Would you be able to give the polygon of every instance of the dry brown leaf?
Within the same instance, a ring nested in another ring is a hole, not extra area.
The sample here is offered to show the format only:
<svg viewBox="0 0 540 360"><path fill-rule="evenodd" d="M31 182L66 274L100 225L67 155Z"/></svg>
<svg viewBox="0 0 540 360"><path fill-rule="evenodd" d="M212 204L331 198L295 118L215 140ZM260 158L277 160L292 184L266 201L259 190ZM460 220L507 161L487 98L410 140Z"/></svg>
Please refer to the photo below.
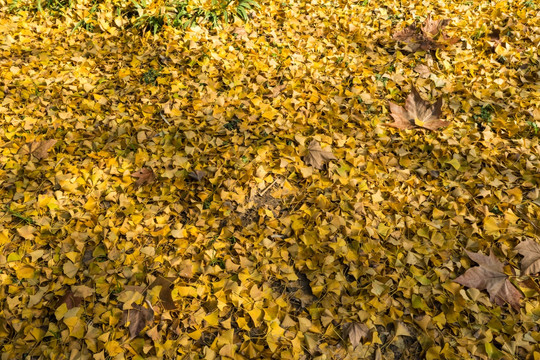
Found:
<svg viewBox="0 0 540 360"><path fill-rule="evenodd" d="M501 306L507 303L511 305L514 309L519 309L520 305L521 294L508 279L508 277L504 272L503 265L491 251L489 257L483 254L466 251L468 256L479 265L469 269L463 274L454 280L456 282L462 285L482 290L487 290L490 296L490 300Z"/></svg>
<svg viewBox="0 0 540 360"><path fill-rule="evenodd" d="M426 36L428 36L432 38L435 38L442 30L445 27L450 23L450 19L440 20L434 20L431 18L431 14L430 13L422 25L421 28L422 33Z"/></svg>
<svg viewBox="0 0 540 360"><path fill-rule="evenodd" d="M347 323L343 325L343 331L342 329L343 338L348 338L352 345L355 347L360 344L361 340L367 336L369 332L369 328L364 324L355 322L353 323Z"/></svg>
<svg viewBox="0 0 540 360"><path fill-rule="evenodd" d="M449 24L450 20L447 19L443 20L433 20L429 14L423 24L419 28L417 24L408 25L402 30L395 33L394 32L393 39L405 42L410 48L413 51L423 50L425 51L440 48L448 44L453 44L457 42L459 38L451 38L442 32L443 28ZM444 39L441 43L440 38Z"/></svg>
<svg viewBox="0 0 540 360"><path fill-rule="evenodd" d="M140 331L144 329L147 323L153 321L154 316L154 312L151 308L147 308L142 305L133 304L132 309L124 310L122 320L119 325L128 325L129 332L131 338L135 338L139 335Z"/></svg>
<svg viewBox="0 0 540 360"><path fill-rule="evenodd" d="M540 244L532 240L527 240L520 243L515 248L520 254L524 256L521 262L521 267L523 274L528 275L536 274L540 272Z"/></svg>
<svg viewBox="0 0 540 360"><path fill-rule="evenodd" d="M39 160L47 158L49 150L56 144L57 140L53 139L48 139L50 140L36 141L26 144L26 146L22 147L20 151L24 154L28 154L32 155Z"/></svg>
<svg viewBox="0 0 540 360"><path fill-rule="evenodd" d="M418 64L414 69L414 71L418 73L422 78L427 78L430 76L431 72L428 66L427 66L423 64Z"/></svg>
<svg viewBox="0 0 540 360"><path fill-rule="evenodd" d="M203 170L197 170L193 171L188 174L189 178L190 178L196 181L200 181L207 176L207 173Z"/></svg>
<svg viewBox="0 0 540 360"><path fill-rule="evenodd" d="M137 187L143 186L150 183L154 181L155 177L155 175L152 169L148 168L143 168L131 174L132 178L133 177L138 179L135 181L136 188Z"/></svg>
<svg viewBox="0 0 540 360"><path fill-rule="evenodd" d="M443 101L440 97L434 105L422 99L417 90L413 86L411 94L409 94L406 100L405 107L403 107L391 102L389 104L391 115L394 119L394 122L386 125L400 129L411 129L415 127L422 127L434 131L448 126L449 122L438 119L440 118Z"/></svg>
<svg viewBox="0 0 540 360"><path fill-rule="evenodd" d="M81 303L83 299L82 297L77 296L70 290L68 290L65 295L62 296L58 301L57 306L59 306L64 303L66 304L68 310L75 307L78 307Z"/></svg>
<svg viewBox="0 0 540 360"><path fill-rule="evenodd" d="M157 286L161 286L159 297L163 306L167 310L173 310L177 308L177 307L172 298L172 286L175 278L166 278L160 276L155 279L153 283L149 286L149 290Z"/></svg>
<svg viewBox="0 0 540 360"><path fill-rule="evenodd" d="M308 146L308 152L305 158L305 163L312 166L316 169L321 169L325 163L331 160L338 160L333 154L329 148L322 149L319 142L313 139Z"/></svg>

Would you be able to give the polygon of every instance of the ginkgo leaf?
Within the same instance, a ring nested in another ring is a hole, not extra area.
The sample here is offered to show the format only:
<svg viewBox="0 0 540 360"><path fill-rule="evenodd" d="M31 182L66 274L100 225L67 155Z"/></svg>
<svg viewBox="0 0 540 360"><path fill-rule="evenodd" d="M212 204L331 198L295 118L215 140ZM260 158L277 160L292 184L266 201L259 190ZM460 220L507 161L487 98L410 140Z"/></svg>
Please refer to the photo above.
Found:
<svg viewBox="0 0 540 360"><path fill-rule="evenodd" d="M343 338L348 338L352 345L355 347L360 344L361 340L367 336L369 332L369 328L364 324L356 322L352 323L348 323L344 324L342 330Z"/></svg>
<svg viewBox="0 0 540 360"><path fill-rule="evenodd" d="M29 143L25 146L21 148L20 152L24 154L28 154L32 155L39 160L47 158L49 150L58 142L54 139L48 139L50 140L37 141Z"/></svg>
<svg viewBox="0 0 540 360"><path fill-rule="evenodd" d="M313 139L308 146L308 152L305 158L305 162L309 165L313 166L313 168L317 169L321 169L324 165L326 163L331 160L338 160L333 154L329 148L322 149L319 142Z"/></svg>
<svg viewBox="0 0 540 360"><path fill-rule="evenodd" d="M137 178L135 182L136 187L144 186L145 185L150 183L154 181L155 177L155 175L152 169L148 168L143 168L131 174L131 176Z"/></svg>
<svg viewBox="0 0 540 360"><path fill-rule="evenodd" d="M519 309L520 305L521 293L512 284L504 272L503 265L491 251L489 257L483 254L466 251L468 256L479 265L469 269L463 274L454 280L456 282L462 285L482 290L487 290L490 296L491 301L501 306L507 303L511 305L514 309Z"/></svg>
<svg viewBox="0 0 540 360"><path fill-rule="evenodd" d="M441 110L443 102L442 98L439 98L433 105L423 99L415 88L413 86L411 94L406 97L405 108L389 101L390 113L395 121L386 125L389 126L401 129L411 129L415 127L420 127L434 131L448 126L449 122L438 119L440 118L442 112Z"/></svg>
<svg viewBox="0 0 540 360"><path fill-rule="evenodd" d="M524 256L521 262L521 267L524 274L527 275L536 274L540 272L540 244L532 240L527 240L520 243L515 248L519 253Z"/></svg>
<svg viewBox="0 0 540 360"><path fill-rule="evenodd" d="M142 305L133 304L131 309L124 310L122 320L120 323L122 325L127 325L129 332L131 338L137 337L139 334L145 327L149 322L153 321L154 315L153 309L146 307Z"/></svg>

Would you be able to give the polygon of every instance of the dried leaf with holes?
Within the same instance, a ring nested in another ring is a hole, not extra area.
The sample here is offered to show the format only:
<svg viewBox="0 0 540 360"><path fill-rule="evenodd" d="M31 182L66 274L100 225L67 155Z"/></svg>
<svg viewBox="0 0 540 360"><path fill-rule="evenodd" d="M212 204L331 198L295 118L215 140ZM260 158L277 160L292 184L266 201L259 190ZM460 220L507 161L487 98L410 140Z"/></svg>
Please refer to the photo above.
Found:
<svg viewBox="0 0 540 360"><path fill-rule="evenodd" d="M483 254L466 251L468 256L479 265L468 269L465 273L454 280L456 282L462 285L482 290L487 290L490 296L491 301L501 306L507 303L511 305L514 309L519 309L520 305L521 294L509 280L507 275L504 272L503 265L491 251L489 257Z"/></svg>
<svg viewBox="0 0 540 360"><path fill-rule="evenodd" d="M527 240L520 243L514 248L524 257L521 261L521 267L524 275L529 275L536 274L540 272L540 244L533 240Z"/></svg>
<svg viewBox="0 0 540 360"><path fill-rule="evenodd" d="M143 168L131 174L131 176L137 179L135 182L135 186L137 187L144 186L144 185L152 183L155 179L155 175L152 169L148 168Z"/></svg>
<svg viewBox="0 0 540 360"><path fill-rule="evenodd" d="M449 125L449 122L438 119L440 118L442 112L441 110L443 102L442 98L439 98L435 104L431 104L423 99L415 88L413 87L411 92L408 96L405 103L405 108L389 101L390 112L395 122L386 125L400 129L411 129L415 127L420 127L434 131L445 127Z"/></svg>
<svg viewBox="0 0 540 360"><path fill-rule="evenodd" d="M333 154L329 147L322 149L319 142L313 139L308 146L308 152L305 158L305 162L309 165L316 169L322 169L324 164L332 160L338 160Z"/></svg>

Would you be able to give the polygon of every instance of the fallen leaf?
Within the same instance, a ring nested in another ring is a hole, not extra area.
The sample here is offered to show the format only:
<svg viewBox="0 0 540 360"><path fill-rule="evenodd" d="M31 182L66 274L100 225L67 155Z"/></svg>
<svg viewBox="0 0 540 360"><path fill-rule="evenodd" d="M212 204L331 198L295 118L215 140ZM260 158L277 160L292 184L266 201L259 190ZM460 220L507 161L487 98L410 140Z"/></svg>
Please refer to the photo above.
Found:
<svg viewBox="0 0 540 360"><path fill-rule="evenodd" d="M143 186L150 183L154 181L155 177L155 175L152 169L148 168L143 168L131 174L132 178L133 177L138 179L135 181L136 188L137 187Z"/></svg>
<svg viewBox="0 0 540 360"><path fill-rule="evenodd" d="M190 178L196 181L201 181L205 176L206 178L207 174L204 170L196 170L194 171L193 171L188 174L189 178Z"/></svg>
<svg viewBox="0 0 540 360"><path fill-rule="evenodd" d="M78 307L81 303L83 299L82 297L77 296L70 290L68 290L63 296L59 298L56 307L58 307L63 304L66 304L68 310L75 307Z"/></svg>
<svg viewBox="0 0 540 360"><path fill-rule="evenodd" d="M536 274L540 272L540 244L532 240L527 240L520 243L515 248L519 253L524 256L521 262L521 267L524 275L529 275Z"/></svg>
<svg viewBox="0 0 540 360"><path fill-rule="evenodd" d="M442 30L445 27L450 23L450 19L438 20L434 20L431 18L431 14L430 13L422 25L421 28L422 33L426 36L428 36L432 38L436 37Z"/></svg>
<svg viewBox="0 0 540 360"><path fill-rule="evenodd" d="M512 284L509 280L503 269L503 265L491 251L489 257L480 253L466 252L468 256L479 265L468 269L465 273L454 280L456 282L462 285L482 290L487 290L490 296L490 300L501 306L508 303L515 309L519 309L520 305L521 294Z"/></svg>
<svg viewBox="0 0 540 360"><path fill-rule="evenodd" d="M457 38L450 38L442 31L451 21L447 19L441 20L433 20L429 14L428 16L421 26L414 24L408 25L402 30L394 33L393 38L396 40L404 42L408 45L413 52L421 50L427 51L441 48L445 45L456 43L459 39Z"/></svg>
<svg viewBox="0 0 540 360"><path fill-rule="evenodd" d="M390 112L395 121L386 125L401 129L411 129L415 127L422 127L434 131L442 128L448 126L449 122L438 119L440 118L443 101L440 97L434 105L422 99L417 90L413 86L411 94L408 95L405 104L405 108L389 101Z"/></svg>
<svg viewBox="0 0 540 360"><path fill-rule="evenodd" d="M54 139L48 139L50 140L37 141L29 143L22 147L20 151L24 154L29 154L35 157L40 160L47 158L49 150L58 142Z"/></svg>
<svg viewBox="0 0 540 360"><path fill-rule="evenodd" d="M308 153L305 158L305 163L312 166L316 169L321 169L325 163L331 160L337 160L337 159L330 150L322 149L319 142L313 139L308 146Z"/></svg>
<svg viewBox="0 0 540 360"><path fill-rule="evenodd" d="M360 344L361 340L367 336L369 332L369 328L364 324L356 322L352 323L347 323L343 325L342 333L344 338L348 338L352 345L355 347Z"/></svg>
<svg viewBox="0 0 540 360"><path fill-rule="evenodd" d="M414 71L418 73L422 78L427 78L430 76L431 72L428 66L422 64L418 64L414 69Z"/></svg>
<svg viewBox="0 0 540 360"><path fill-rule="evenodd" d="M151 308L147 308L142 305L133 304L131 309L124 310L122 319L120 323L122 325L127 325L129 330L130 335L131 339L137 337L141 331L145 328L146 324L153 321L154 316L154 312Z"/></svg>
<svg viewBox="0 0 540 360"><path fill-rule="evenodd" d="M153 283L149 286L149 290L157 286L161 287L159 294L159 297L163 306L167 310L173 310L177 308L173 300L172 295L172 288L173 282L176 278L166 278L160 276L155 279Z"/></svg>

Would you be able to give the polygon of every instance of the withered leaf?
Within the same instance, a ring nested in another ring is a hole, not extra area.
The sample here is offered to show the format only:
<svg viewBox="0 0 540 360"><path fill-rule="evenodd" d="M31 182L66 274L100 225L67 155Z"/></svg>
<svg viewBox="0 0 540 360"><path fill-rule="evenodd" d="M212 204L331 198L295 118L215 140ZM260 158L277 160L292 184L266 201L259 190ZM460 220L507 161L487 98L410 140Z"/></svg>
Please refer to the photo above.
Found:
<svg viewBox="0 0 540 360"><path fill-rule="evenodd" d="M360 344L361 340L367 336L369 332L369 328L364 324L355 322L353 323L348 323L344 324L342 330L342 334L343 338L348 338L352 345L355 347Z"/></svg>
<svg viewBox="0 0 540 360"><path fill-rule="evenodd" d="M431 72L428 66L422 64L418 64L414 69L414 71L418 73L422 78L428 78L431 73Z"/></svg>
<svg viewBox="0 0 540 360"><path fill-rule="evenodd" d="M402 30L394 33L393 39L405 42L410 48L413 51L423 50L425 51L440 48L447 44L452 44L458 41L458 38L451 38L442 32L442 29L449 24L450 20L447 19L443 20L433 20L429 14L424 22L420 27L416 24L408 25ZM440 41L441 37L444 41Z"/></svg>
<svg viewBox="0 0 540 360"><path fill-rule="evenodd" d="M172 286L175 278L166 278L160 276L155 279L153 283L149 286L149 290L157 286L161 286L159 297L163 306L167 310L173 310L177 308L172 298Z"/></svg>
<svg viewBox="0 0 540 360"><path fill-rule="evenodd" d="M308 152L305 158L305 162L309 165L313 166L313 168L317 169L321 169L325 163L331 160L338 160L328 148L322 149L319 142L313 139L308 146Z"/></svg>
<svg viewBox="0 0 540 360"><path fill-rule="evenodd" d="M440 118L442 112L441 110L443 102L442 98L439 98L433 105L423 99L415 88L413 86L411 94L406 97L405 108L389 101L390 112L395 122L386 125L400 129L411 129L415 127L420 127L434 131L448 126L449 122L438 119Z"/></svg>
<svg viewBox="0 0 540 360"><path fill-rule="evenodd" d="M145 185L150 183L154 181L155 177L155 175L152 169L148 168L143 168L131 174L131 176L137 179L135 182L136 187L144 186Z"/></svg>
<svg viewBox="0 0 540 360"><path fill-rule="evenodd" d="M540 272L540 244L539 244L533 240L527 240L520 243L515 248L519 253L524 256L521 262L521 267L524 274L527 275L536 274Z"/></svg>
<svg viewBox="0 0 540 360"><path fill-rule="evenodd" d="M32 155L39 160L47 158L49 150L58 142L54 139L48 139L50 140L36 141L27 144L23 147L19 150L24 154L28 154Z"/></svg>
<svg viewBox="0 0 540 360"><path fill-rule="evenodd" d="M202 170L196 170L194 171L193 171L188 174L189 178L190 178L196 181L200 181L207 176L207 175L206 171Z"/></svg>
<svg viewBox="0 0 540 360"><path fill-rule="evenodd" d="M509 280L507 275L504 272L503 265L491 251L489 257L483 254L466 251L468 256L479 265L469 269L463 274L454 280L456 282L462 285L482 290L487 290L490 296L490 300L501 306L507 303L511 305L514 309L519 309L520 305L521 294Z"/></svg>
<svg viewBox="0 0 540 360"><path fill-rule="evenodd" d="M428 36L432 38L436 37L442 30L445 27L450 23L450 19L438 20L434 20L431 18L431 14L430 13L422 25L421 28L422 33L426 36Z"/></svg>
<svg viewBox="0 0 540 360"><path fill-rule="evenodd" d="M131 309L124 310L122 318L120 325L127 325L131 338L136 338L139 334L145 327L149 322L153 321L154 315L153 309L142 306L144 305L133 304Z"/></svg>
<svg viewBox="0 0 540 360"><path fill-rule="evenodd" d="M70 290L68 290L62 297L58 299L57 307L64 303L66 304L68 310L75 307L78 307L81 303L83 299L82 297L77 296Z"/></svg>

